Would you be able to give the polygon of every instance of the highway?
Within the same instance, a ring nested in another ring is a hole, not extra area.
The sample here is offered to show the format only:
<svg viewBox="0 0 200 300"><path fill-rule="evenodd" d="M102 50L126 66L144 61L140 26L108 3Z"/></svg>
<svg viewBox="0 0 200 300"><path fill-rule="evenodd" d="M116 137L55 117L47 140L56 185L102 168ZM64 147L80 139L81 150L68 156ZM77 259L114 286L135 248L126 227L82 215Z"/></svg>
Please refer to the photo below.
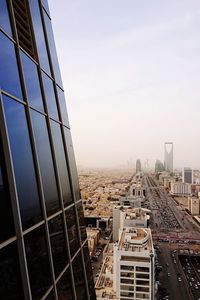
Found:
<svg viewBox="0 0 200 300"><path fill-rule="evenodd" d="M167 192L163 187L159 186L152 176L146 175L145 179L147 190L146 196L151 212L150 227L152 230L153 239L157 254L156 259L156 278L158 281L159 291L157 299L176 300L200 300L200 280L198 270L190 276L185 272L186 268L184 265L185 260L188 256L179 256L186 248L189 254L189 249L193 253L197 252L200 253L200 228L194 221L191 216L184 211ZM192 263L190 268L193 268Z"/></svg>

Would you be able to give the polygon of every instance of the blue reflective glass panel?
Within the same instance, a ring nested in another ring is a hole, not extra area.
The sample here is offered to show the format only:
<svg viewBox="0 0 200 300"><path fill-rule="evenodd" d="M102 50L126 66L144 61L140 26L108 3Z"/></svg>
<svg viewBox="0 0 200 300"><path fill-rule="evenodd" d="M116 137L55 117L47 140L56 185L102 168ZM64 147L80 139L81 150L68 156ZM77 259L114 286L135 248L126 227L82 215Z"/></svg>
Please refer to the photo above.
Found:
<svg viewBox="0 0 200 300"><path fill-rule="evenodd" d="M4 31L10 35L11 36L12 34L10 22L9 15L8 11L7 2L6 0L1 0L0 3L0 27L2 27Z"/></svg>
<svg viewBox="0 0 200 300"><path fill-rule="evenodd" d="M73 261L72 265L73 269L74 278L76 294L77 298L77 300L83 300L87 299L87 295L86 290L84 277L83 268L81 253L80 251Z"/></svg>
<svg viewBox="0 0 200 300"><path fill-rule="evenodd" d="M25 299L22 290L22 284L20 272L19 265L18 255L16 241L0 250L0 299L3 300L21 300Z"/></svg>
<svg viewBox="0 0 200 300"><path fill-rule="evenodd" d="M21 89L19 73L18 70L16 57L14 45L1 31L0 33L0 88L13 95L19 98L22 98L22 93Z"/></svg>
<svg viewBox="0 0 200 300"><path fill-rule="evenodd" d="M84 218L84 214L83 210L82 201L78 203L77 202L76 206L78 214L79 220L79 227L81 235L81 239L83 243L87 238L86 229Z"/></svg>
<svg viewBox="0 0 200 300"><path fill-rule="evenodd" d="M60 125L57 123L53 121L51 121L51 127L53 139L57 165L62 192L64 204L65 206L70 204L71 202L72 204L71 188L70 188L68 172L63 143L61 133Z"/></svg>
<svg viewBox="0 0 200 300"><path fill-rule="evenodd" d="M29 103L30 103L30 105L39 110L44 111L43 103L42 101L42 97L39 80L38 74L37 67L33 61L26 55L21 51L20 55L21 54L23 69L24 76L26 85L26 89Z"/></svg>
<svg viewBox="0 0 200 300"><path fill-rule="evenodd" d="M3 240L4 241L13 236L14 236L14 228L12 211L11 207L10 196L8 188L8 184L6 170L4 155L2 147L2 139L0 134L0 244Z"/></svg>
<svg viewBox="0 0 200 300"><path fill-rule="evenodd" d="M51 277L50 266L45 235L45 231L43 227L38 228L26 235L24 239L25 243L26 254L29 276L32 295L32 299L37 300L41 299L42 297L49 288L51 284Z"/></svg>
<svg viewBox="0 0 200 300"><path fill-rule="evenodd" d="M73 147L72 142L71 134L69 129L65 128L65 135L67 150L69 162L69 166L72 178L72 182L75 194L76 200L76 201L80 200L81 196L80 195L80 191L78 177L77 169L75 159Z"/></svg>
<svg viewBox="0 0 200 300"><path fill-rule="evenodd" d="M45 97L47 105L48 112L49 116L57 120L59 119L58 114L57 106L56 102L55 93L54 89L53 82L48 76L43 73L42 75L44 88L45 93Z"/></svg>
<svg viewBox="0 0 200 300"><path fill-rule="evenodd" d="M55 217L49 221L49 230L51 245L53 260L55 274L56 278L66 266L68 261L68 253L66 245L66 240L65 240L63 224L62 216L60 215L56 217Z"/></svg>
<svg viewBox="0 0 200 300"><path fill-rule="evenodd" d="M50 14L48 2L47 0L42 0L42 4L45 9L50 16Z"/></svg>
<svg viewBox="0 0 200 300"><path fill-rule="evenodd" d="M90 258L88 247L88 243L86 243L83 248L84 261L85 265L87 278L88 282L88 287L90 296L90 300L96 300L95 287L94 288L93 273Z"/></svg>
<svg viewBox="0 0 200 300"><path fill-rule="evenodd" d="M58 96L60 108L62 120L63 124L69 127L68 113L67 112L66 104L64 92L58 87L57 88Z"/></svg>
<svg viewBox="0 0 200 300"><path fill-rule="evenodd" d="M50 145L46 121L44 116L34 111L31 111L32 122L34 131L39 162L41 174L43 187L45 202L47 213L48 216L58 211L60 207L58 194L53 163L52 159L52 155Z"/></svg>
<svg viewBox="0 0 200 300"><path fill-rule="evenodd" d="M45 12L43 13L44 17L47 34L48 41L50 52L52 62L53 66L54 74L56 82L62 87L62 83L60 71L57 54L56 49L53 32L52 28L51 21L47 14Z"/></svg>
<svg viewBox="0 0 200 300"><path fill-rule="evenodd" d="M72 290L72 285L70 275L70 271L68 268L63 275L57 283L57 290L58 300L65 300L63 299L69 300L73 300L74 298Z"/></svg>
<svg viewBox="0 0 200 300"><path fill-rule="evenodd" d="M78 235L78 231L77 226L76 216L74 207L69 207L65 212L67 228L68 232L68 236L69 240L70 248L71 257L75 256L74 255L78 250L80 246Z"/></svg>
<svg viewBox="0 0 200 300"><path fill-rule="evenodd" d="M25 112L23 105L5 96L3 98L7 126L10 144L13 163L16 183L19 202L21 216L23 228L26 229L33 225L41 220L41 211L38 192L35 174L35 170L34 166L29 134Z"/></svg>
<svg viewBox="0 0 200 300"><path fill-rule="evenodd" d="M38 0L29 0L30 9L31 13L35 36L38 52L40 63L41 67L49 74L51 74L50 69L48 55L47 50L44 33L43 28L40 11Z"/></svg>

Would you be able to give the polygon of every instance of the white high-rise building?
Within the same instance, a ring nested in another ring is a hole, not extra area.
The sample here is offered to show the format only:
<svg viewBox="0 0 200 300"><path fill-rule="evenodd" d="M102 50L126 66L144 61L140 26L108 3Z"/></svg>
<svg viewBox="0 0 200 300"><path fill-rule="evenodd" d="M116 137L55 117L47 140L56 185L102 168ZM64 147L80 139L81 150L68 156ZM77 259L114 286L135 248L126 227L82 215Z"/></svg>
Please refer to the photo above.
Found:
<svg viewBox="0 0 200 300"><path fill-rule="evenodd" d="M164 165L165 171L169 172L173 172L173 143L171 142L166 142L164 145Z"/></svg>
<svg viewBox="0 0 200 300"><path fill-rule="evenodd" d="M120 234L120 238L118 243L114 245L114 251L113 280L113 288L116 293L117 298L121 300L129 299L134 300L144 299L153 300L154 298L154 289L155 285L154 274L154 251L151 233L151 230L146 228L123 228Z"/></svg>

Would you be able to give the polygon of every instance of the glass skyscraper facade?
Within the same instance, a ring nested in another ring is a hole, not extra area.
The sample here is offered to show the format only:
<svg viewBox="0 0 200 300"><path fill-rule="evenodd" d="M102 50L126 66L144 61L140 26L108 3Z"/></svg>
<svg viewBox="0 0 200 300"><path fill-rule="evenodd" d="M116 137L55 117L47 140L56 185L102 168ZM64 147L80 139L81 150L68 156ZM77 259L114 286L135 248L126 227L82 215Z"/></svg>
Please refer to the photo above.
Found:
<svg viewBox="0 0 200 300"><path fill-rule="evenodd" d="M80 197L79 186L63 89L57 57L47 0L0 0L0 300L58 299L63 300L73 299L77 300L96 299L87 243L82 204Z"/></svg>

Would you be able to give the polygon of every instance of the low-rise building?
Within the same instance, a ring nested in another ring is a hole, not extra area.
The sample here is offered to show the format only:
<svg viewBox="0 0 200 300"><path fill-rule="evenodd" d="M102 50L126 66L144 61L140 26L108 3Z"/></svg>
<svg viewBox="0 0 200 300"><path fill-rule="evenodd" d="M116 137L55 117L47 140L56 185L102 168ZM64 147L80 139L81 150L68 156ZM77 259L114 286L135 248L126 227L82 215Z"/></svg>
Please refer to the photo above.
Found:
<svg viewBox="0 0 200 300"><path fill-rule="evenodd" d="M171 189L170 191L171 195L183 197L187 197L191 195L191 184L179 182L175 182L171 184Z"/></svg>
<svg viewBox="0 0 200 300"><path fill-rule="evenodd" d="M189 204L188 202L189 206L188 204L189 208L189 212L190 211L192 215L199 215L200 212L199 207L200 209L199 202L200 200L197 198L193 197L189 197L188 200Z"/></svg>

